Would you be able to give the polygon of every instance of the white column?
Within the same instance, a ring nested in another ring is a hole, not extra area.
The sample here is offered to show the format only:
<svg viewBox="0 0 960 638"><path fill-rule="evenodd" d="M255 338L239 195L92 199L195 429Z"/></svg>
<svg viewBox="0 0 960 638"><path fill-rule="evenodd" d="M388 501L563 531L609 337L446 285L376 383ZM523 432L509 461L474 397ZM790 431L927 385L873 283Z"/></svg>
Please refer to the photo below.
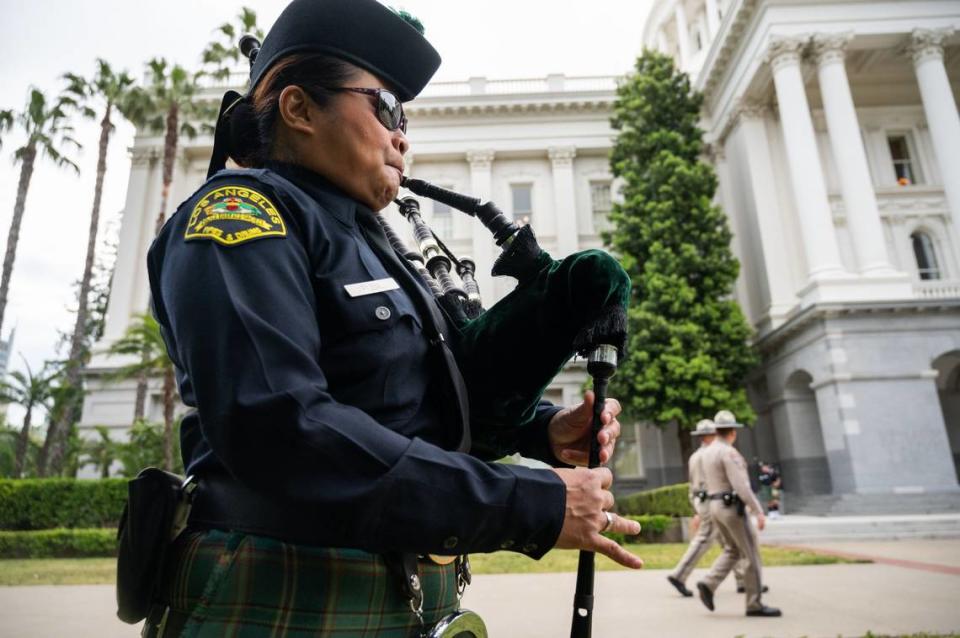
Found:
<svg viewBox="0 0 960 638"><path fill-rule="evenodd" d="M814 49L817 61L820 88L833 156L838 173L847 218L860 272L869 275L887 275L893 272L887 252L875 194L868 167L864 146L844 64L845 48L853 35L848 33L835 35L819 35L814 37Z"/></svg>
<svg viewBox="0 0 960 638"><path fill-rule="evenodd" d="M914 30L908 48L913 60L923 105L942 179L945 193L952 220L954 237L960 237L960 118L943 61L943 41L953 33L953 29L931 30Z"/></svg>
<svg viewBox="0 0 960 638"><path fill-rule="evenodd" d="M151 167L156 166L155 172L159 172L159 160L155 149L134 148L131 155L131 167L120 231L115 273L111 288L104 335L100 342L103 347L95 347L91 367L118 365L118 359L109 359L101 352L121 336L129 325L131 314L143 312L147 309L134 306L138 285L144 285L138 279L138 264L145 259L145 254L141 252L144 232L152 235L153 221L145 210L148 199Z"/></svg>
<svg viewBox="0 0 960 638"><path fill-rule="evenodd" d="M657 47L659 52L666 55L668 52L669 48L665 33L661 27L657 31Z"/></svg>
<svg viewBox="0 0 960 638"><path fill-rule="evenodd" d="M810 279L815 280L844 274L827 194L813 126L800 67L801 53L807 43L804 38L781 38L771 42L767 56L772 69L794 198L799 219Z"/></svg>
<svg viewBox="0 0 960 638"><path fill-rule="evenodd" d="M745 261L747 252L753 246L748 246L744 240L745 233L741 232L743 221L734 218L744 215L730 199L731 179L723 141L705 146L705 151L709 161L713 164L717 180L717 188L715 194L715 201L724 211L729 228L732 234L731 248L742 265ZM734 295L747 315L749 322L754 323L756 313L752 307L748 289L747 276L745 268L741 268L735 284Z"/></svg>
<svg viewBox="0 0 960 638"><path fill-rule="evenodd" d="M689 34L689 29L685 11L683 4L683 0L679 0L675 6L675 21L677 33L677 38L680 55L680 65L681 69L686 69L691 56Z"/></svg>
<svg viewBox="0 0 960 638"><path fill-rule="evenodd" d="M486 307L491 306L496 300L491 270L493 265L495 244L491 234L478 220L474 220L471 231L472 241L472 255L477 265L476 277ZM471 194L485 201L490 200L492 195L492 164L495 154L494 150L474 150L467 153L466 157L470 166L471 186Z"/></svg>
<svg viewBox="0 0 960 638"><path fill-rule="evenodd" d="M745 161L744 168L748 186L747 193L752 200L759 238L769 301L768 311L773 325L778 325L798 301L795 292L796 286L791 276L788 261L790 252L785 244L787 238L777 200L776 185L767 130L767 122L770 115L769 109L762 105L745 103L739 107L740 127L742 132Z"/></svg>
<svg viewBox="0 0 960 638"><path fill-rule="evenodd" d="M708 31L711 40L716 36L719 26L719 13L717 0L706 0L705 9Z"/></svg>
<svg viewBox="0 0 960 638"><path fill-rule="evenodd" d="M554 197L554 209L558 250L555 258L564 257L576 251L578 246L578 229L576 215L576 205L575 182L573 167L573 161L576 154L576 149L572 147L553 147L548 149L548 155L551 161Z"/></svg>

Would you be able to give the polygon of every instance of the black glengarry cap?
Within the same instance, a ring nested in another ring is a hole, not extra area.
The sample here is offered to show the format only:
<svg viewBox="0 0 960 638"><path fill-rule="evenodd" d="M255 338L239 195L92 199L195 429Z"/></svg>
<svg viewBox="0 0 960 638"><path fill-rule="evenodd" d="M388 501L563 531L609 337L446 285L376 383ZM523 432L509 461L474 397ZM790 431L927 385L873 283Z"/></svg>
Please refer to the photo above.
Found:
<svg viewBox="0 0 960 638"><path fill-rule="evenodd" d="M289 54L311 52L326 54L349 62L376 75L392 89L402 101L409 101L421 92L439 67L441 57L419 30L395 12L375 0L293 0L283 11L265 37L251 66L251 77L247 95L251 96L258 83L273 64ZM224 168L230 152L226 120L230 110L244 97L234 91L227 91L222 101L216 127L212 154L207 174L208 178ZM257 44L255 39L246 43L244 55L248 57Z"/></svg>
<svg viewBox="0 0 960 638"><path fill-rule="evenodd" d="M439 67L442 58L418 30L390 9L375 0L293 0L284 10L267 34L251 69L250 93L272 64L288 54L303 52L320 52L348 61L378 76L394 90L402 101L412 100L423 89Z"/></svg>

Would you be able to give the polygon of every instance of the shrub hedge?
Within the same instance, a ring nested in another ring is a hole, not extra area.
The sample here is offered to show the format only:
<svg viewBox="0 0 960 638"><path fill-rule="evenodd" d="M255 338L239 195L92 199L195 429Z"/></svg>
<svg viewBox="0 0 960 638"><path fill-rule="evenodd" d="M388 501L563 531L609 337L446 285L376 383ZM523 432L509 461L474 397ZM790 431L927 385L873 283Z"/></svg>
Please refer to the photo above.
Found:
<svg viewBox="0 0 960 638"><path fill-rule="evenodd" d="M688 517L693 516L694 512L688 500L689 483L681 483L636 493L617 499L618 510L621 514L632 515L663 515L673 517Z"/></svg>
<svg viewBox="0 0 960 638"><path fill-rule="evenodd" d="M680 527L680 521L674 517L662 515L621 515L625 518L639 522L641 526L641 534L632 536L616 533L605 533L604 535L622 545L626 542L634 543L643 542L655 543L668 542L678 542L682 534Z"/></svg>
<svg viewBox="0 0 960 638"><path fill-rule="evenodd" d="M120 478L93 480L57 479L0 479L0 530L41 530L59 528L74 528L117 527L127 495L127 479Z"/></svg>
<svg viewBox="0 0 960 638"><path fill-rule="evenodd" d="M82 529L61 529L21 531L0 531L0 558L67 558L90 557L113 557L117 555L117 530L106 528Z"/></svg>

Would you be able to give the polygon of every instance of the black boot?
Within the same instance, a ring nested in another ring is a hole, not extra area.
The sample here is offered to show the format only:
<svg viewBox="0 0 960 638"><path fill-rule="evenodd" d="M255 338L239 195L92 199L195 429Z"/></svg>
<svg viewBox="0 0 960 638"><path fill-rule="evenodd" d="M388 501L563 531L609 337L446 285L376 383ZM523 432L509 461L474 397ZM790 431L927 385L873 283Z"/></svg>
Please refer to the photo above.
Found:
<svg viewBox="0 0 960 638"><path fill-rule="evenodd" d="M777 608L762 605L759 609L749 610L746 611L746 616L753 617L778 617L782 616L781 610Z"/></svg>
<svg viewBox="0 0 960 638"><path fill-rule="evenodd" d="M679 593L685 597L692 597L693 593L686 587L684 583L677 578L671 575L667 577L668 582L676 588Z"/></svg>
<svg viewBox="0 0 960 638"><path fill-rule="evenodd" d="M745 593L745 587L741 585L737 585L737 593ZM762 588L761 593L768 593L769 589L768 585L763 585Z"/></svg>
<svg viewBox="0 0 960 638"><path fill-rule="evenodd" d="M714 611L713 592L704 582L698 582L696 586L698 590L700 598L703 603L710 611Z"/></svg>

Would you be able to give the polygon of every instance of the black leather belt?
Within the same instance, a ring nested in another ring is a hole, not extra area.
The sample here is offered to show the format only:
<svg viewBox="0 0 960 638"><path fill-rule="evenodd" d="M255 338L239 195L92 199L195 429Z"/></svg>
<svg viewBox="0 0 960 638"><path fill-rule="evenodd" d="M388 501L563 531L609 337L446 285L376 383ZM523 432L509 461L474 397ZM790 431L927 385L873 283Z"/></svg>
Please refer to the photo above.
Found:
<svg viewBox="0 0 960 638"><path fill-rule="evenodd" d="M198 477L198 486L195 492L188 522L190 528L233 530L295 543L319 546L340 546L347 530L341 529L342 521L349 519L347 512L339 512L328 508L306 507L301 503L274 498L248 488L231 477L214 473Z"/></svg>
<svg viewBox="0 0 960 638"><path fill-rule="evenodd" d="M735 492L723 492L719 493L711 494L707 495L708 500L721 500L734 499L738 498Z"/></svg>

